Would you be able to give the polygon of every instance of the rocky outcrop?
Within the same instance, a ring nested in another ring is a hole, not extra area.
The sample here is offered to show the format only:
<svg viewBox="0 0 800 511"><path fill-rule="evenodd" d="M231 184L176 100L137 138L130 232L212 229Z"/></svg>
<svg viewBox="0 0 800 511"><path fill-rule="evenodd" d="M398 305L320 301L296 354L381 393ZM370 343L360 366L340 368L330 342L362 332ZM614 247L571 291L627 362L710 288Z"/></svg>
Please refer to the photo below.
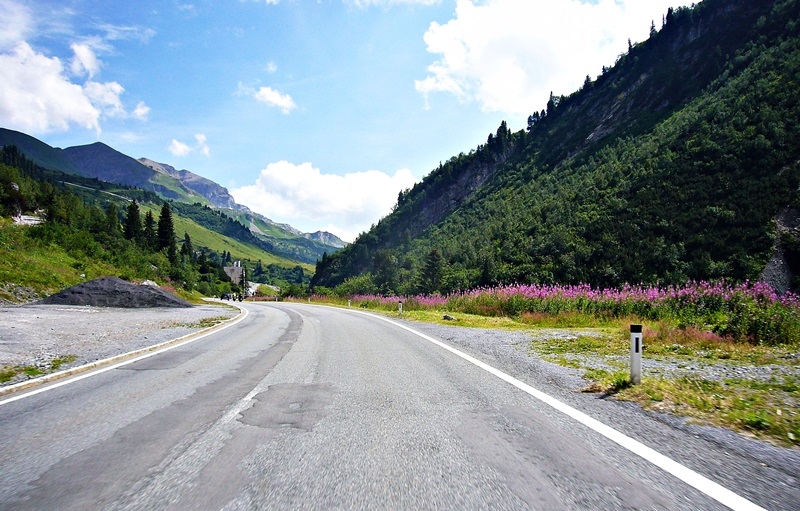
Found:
<svg viewBox="0 0 800 511"><path fill-rule="evenodd" d="M235 201L226 188L211 180L198 175L188 170L178 170L167 164L156 162L147 158L140 158L138 161L142 164L159 173L167 175L178 180L187 188L201 195L210 201L214 207L222 208L239 209Z"/></svg>

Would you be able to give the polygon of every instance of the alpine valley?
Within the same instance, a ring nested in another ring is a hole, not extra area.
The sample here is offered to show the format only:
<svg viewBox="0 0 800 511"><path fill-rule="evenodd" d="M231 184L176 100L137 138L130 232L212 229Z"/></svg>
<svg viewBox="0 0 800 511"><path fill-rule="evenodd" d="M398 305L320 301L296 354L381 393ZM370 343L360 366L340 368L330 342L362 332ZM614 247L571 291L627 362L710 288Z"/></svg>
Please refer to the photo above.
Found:
<svg viewBox="0 0 800 511"><path fill-rule="evenodd" d="M5 287L0 290L0 298L13 302L26 301L61 289L87 278L112 274L134 279L151 278L171 280L189 290L199 288L204 295L241 291L236 280L226 285L222 267L241 260L249 280L284 288L290 285L303 286L308 283L314 263L326 253L333 253L346 245L343 241L328 232L304 233L288 225L277 223L237 203L224 187L196 174L145 158L136 160L100 142L62 149L53 147L24 133L0 128L2 216L32 215L34 222L48 220L47 227L22 234L3 224L1 237L6 237L0 257L4 264ZM131 219L132 205L153 224L166 202L169 206L173 235L186 257L171 257L169 262L158 259L159 248L151 242L123 243L122 228Z"/></svg>
<svg viewBox="0 0 800 511"><path fill-rule="evenodd" d="M0 146L16 146L28 158L41 167L71 175L80 176L110 183L133 187L156 194L160 199L172 201L179 212L202 223L202 207L211 208L241 223L251 234L239 234L235 239L257 245L276 256L312 265L325 252L331 253L344 247L346 243L328 232L303 233L289 225L275 222L235 202L227 189L217 183L186 170L177 170L172 166L145 158L133 159L100 142L61 149L52 147L31 136L11 130L0 128Z"/></svg>

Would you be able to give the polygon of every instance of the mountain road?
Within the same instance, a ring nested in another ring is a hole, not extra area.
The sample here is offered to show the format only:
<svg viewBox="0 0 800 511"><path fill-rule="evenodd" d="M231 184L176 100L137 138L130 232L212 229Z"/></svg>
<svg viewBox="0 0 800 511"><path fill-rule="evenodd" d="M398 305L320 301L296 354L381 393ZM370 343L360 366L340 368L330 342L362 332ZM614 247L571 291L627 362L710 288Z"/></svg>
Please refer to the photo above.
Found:
<svg viewBox="0 0 800 511"><path fill-rule="evenodd" d="M436 327L381 317L354 310L289 303L242 303L247 316L227 328L145 358L135 359L25 394L0 397L0 510L52 509L559 509L799 509L799 468L790 463L774 466L742 449L651 417L633 406L581 394L544 365L532 366L446 338ZM461 329L452 336L480 336L482 331Z"/></svg>

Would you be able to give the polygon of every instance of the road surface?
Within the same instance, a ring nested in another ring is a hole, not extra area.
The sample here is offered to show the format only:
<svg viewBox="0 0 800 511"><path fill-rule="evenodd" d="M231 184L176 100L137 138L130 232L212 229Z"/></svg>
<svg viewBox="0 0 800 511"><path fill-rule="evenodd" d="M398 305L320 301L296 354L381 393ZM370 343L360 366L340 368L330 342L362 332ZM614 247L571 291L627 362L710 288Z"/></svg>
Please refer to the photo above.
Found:
<svg viewBox="0 0 800 511"><path fill-rule="evenodd" d="M693 487L654 462L461 356L402 326L356 311L298 304L244 303L248 316L229 328L168 351L26 397L0 398L0 509L230 509L726 509L731 505L740 509L799 509L796 475L746 459L722 459L729 453L656 422L631 426L623 438L656 435L637 439L702 479ZM711 485L721 483L723 499L710 492L703 475ZM625 429L624 418L606 417L616 430ZM526 381L535 388L548 387L547 382Z"/></svg>

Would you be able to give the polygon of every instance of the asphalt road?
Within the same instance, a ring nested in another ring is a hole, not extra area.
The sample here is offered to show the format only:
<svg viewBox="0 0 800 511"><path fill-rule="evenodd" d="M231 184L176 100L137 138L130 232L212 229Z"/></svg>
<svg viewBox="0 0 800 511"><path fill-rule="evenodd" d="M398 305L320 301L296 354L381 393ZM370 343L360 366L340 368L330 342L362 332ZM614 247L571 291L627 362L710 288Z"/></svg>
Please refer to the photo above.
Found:
<svg viewBox="0 0 800 511"><path fill-rule="evenodd" d="M0 404L0 509L554 509L728 509L725 505L614 441L484 369L406 329L355 311L283 303L243 305L250 314L236 325L186 345L37 394ZM767 508L798 509L797 488L761 495L757 486L730 489ZM706 473L708 479L726 484L730 475ZM750 460L726 464L748 470ZM722 453L695 452L697 460ZM649 445L660 452L673 450L667 445ZM745 485L751 476L739 474ZM748 499L736 503L747 509Z"/></svg>

